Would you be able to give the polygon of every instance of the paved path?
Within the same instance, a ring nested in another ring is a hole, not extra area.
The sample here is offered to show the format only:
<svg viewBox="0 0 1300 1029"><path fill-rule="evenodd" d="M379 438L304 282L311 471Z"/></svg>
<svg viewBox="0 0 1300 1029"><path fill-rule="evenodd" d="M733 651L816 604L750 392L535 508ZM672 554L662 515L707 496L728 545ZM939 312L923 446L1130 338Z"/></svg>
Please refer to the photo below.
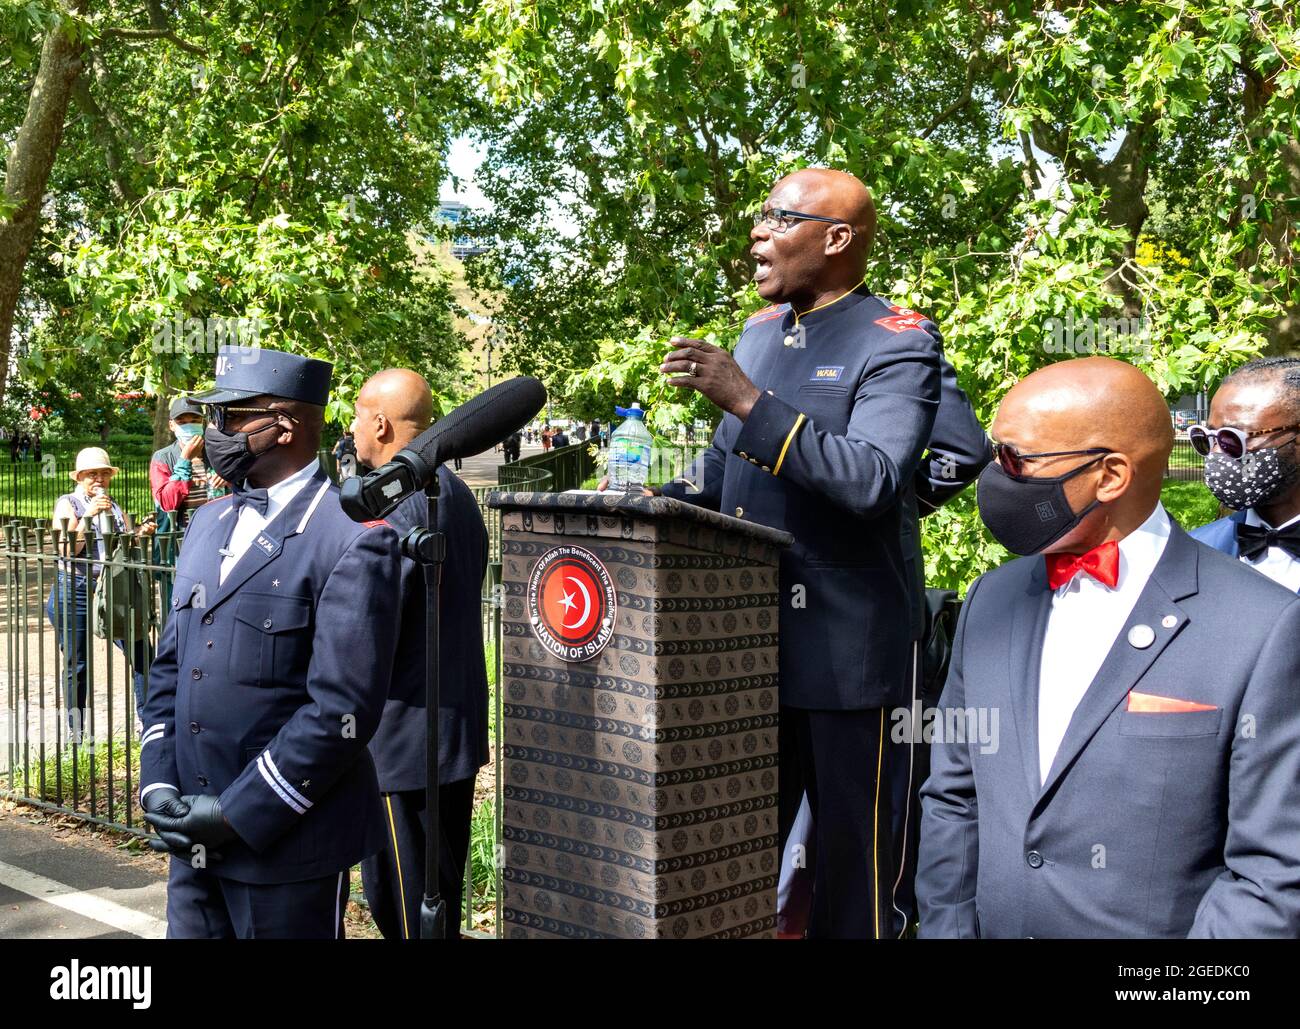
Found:
<svg viewBox="0 0 1300 1029"><path fill-rule="evenodd" d="M463 459L459 475L470 487L493 486L497 485L497 468L504 463L503 453L498 450ZM525 445L521 449L521 458L541 453L542 449L540 445Z"/></svg>
<svg viewBox="0 0 1300 1029"><path fill-rule="evenodd" d="M147 856L129 855L106 843L80 839L77 833L37 824L21 813L0 810L0 939L162 938L165 934L166 882L162 863Z"/></svg>

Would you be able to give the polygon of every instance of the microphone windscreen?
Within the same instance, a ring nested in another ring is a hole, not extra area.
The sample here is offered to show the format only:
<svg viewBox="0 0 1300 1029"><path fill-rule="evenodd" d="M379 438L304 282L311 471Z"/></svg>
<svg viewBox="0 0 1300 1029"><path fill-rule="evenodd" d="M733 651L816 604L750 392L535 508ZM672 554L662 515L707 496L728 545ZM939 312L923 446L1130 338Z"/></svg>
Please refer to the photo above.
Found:
<svg viewBox="0 0 1300 1029"><path fill-rule="evenodd" d="M511 433L527 424L546 404L546 392L542 383L534 377L522 376L501 382L467 401L442 418L407 447L432 467L451 459L469 457L490 449Z"/></svg>

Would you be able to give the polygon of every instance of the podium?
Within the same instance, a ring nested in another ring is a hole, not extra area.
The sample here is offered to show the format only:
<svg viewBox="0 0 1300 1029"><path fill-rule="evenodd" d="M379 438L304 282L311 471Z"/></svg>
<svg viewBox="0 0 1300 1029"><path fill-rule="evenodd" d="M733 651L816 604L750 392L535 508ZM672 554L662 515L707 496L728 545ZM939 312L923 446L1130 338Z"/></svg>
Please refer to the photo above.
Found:
<svg viewBox="0 0 1300 1029"><path fill-rule="evenodd" d="M774 938L778 873L778 560L790 534L665 498L618 494L497 492L488 501L501 512L502 590L502 817L504 854L503 938Z"/></svg>

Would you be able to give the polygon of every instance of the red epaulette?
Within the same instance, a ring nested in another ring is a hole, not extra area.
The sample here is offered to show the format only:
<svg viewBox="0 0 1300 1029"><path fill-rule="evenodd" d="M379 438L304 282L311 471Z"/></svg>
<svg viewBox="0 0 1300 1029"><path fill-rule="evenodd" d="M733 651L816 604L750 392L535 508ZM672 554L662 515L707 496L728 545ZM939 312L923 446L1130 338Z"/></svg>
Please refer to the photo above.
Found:
<svg viewBox="0 0 1300 1029"><path fill-rule="evenodd" d="M361 523L364 527L369 528L379 526L387 526L390 524L384 519L377 519L375 520L368 521Z"/></svg>
<svg viewBox="0 0 1300 1029"><path fill-rule="evenodd" d="M745 323L746 328L751 326L773 318L778 317L784 312L786 305L771 305L756 312L747 319Z"/></svg>
<svg viewBox="0 0 1300 1029"><path fill-rule="evenodd" d="M912 329L919 329L922 321L929 320L927 315L889 303L889 308L894 311L894 315L875 320L875 324L879 325L893 332L898 333Z"/></svg>

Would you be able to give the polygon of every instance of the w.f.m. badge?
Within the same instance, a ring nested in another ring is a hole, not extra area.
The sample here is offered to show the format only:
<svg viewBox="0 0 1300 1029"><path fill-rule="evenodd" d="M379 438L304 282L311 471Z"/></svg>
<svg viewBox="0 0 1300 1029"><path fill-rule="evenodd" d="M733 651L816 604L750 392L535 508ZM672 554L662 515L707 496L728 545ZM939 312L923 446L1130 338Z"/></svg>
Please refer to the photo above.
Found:
<svg viewBox="0 0 1300 1029"><path fill-rule="evenodd" d="M560 545L549 550L540 557L531 574L528 585L528 598L530 621L536 636L551 654L564 661L577 662L588 660L601 652L613 636L617 604L616 593L611 576L598 558L587 550L572 545Z"/></svg>

